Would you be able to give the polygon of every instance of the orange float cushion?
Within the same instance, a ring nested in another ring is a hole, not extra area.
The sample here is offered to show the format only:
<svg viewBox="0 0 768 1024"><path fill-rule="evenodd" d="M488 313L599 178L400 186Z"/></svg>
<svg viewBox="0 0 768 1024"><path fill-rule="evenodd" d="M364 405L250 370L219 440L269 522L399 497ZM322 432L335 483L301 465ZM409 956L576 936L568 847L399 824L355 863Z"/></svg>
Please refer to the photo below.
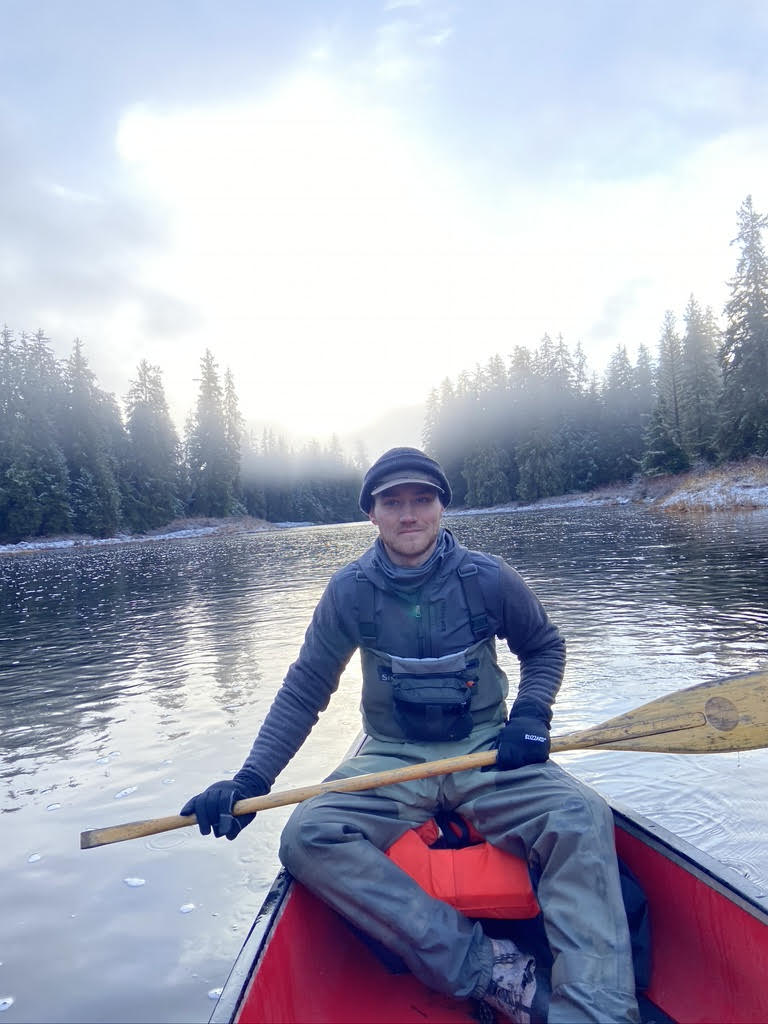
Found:
<svg viewBox="0 0 768 1024"><path fill-rule="evenodd" d="M539 912L539 905L531 883L527 864L524 859L505 852L484 841L456 849L432 848L429 844L437 839L439 833L436 823L429 822L418 830L408 831L389 848L387 855L429 894L452 905L469 917L513 919L536 917Z"/></svg>

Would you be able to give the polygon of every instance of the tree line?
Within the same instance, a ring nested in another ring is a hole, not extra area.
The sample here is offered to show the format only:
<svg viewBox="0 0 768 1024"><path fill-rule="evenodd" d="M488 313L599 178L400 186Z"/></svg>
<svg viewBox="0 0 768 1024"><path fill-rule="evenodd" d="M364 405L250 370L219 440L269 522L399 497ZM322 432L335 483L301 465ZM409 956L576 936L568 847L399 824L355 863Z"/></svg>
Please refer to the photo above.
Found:
<svg viewBox="0 0 768 1024"><path fill-rule="evenodd" d="M522 345L444 383L429 396L423 439L425 448L442 462L454 488L455 504L483 507L593 488L636 476L682 472L693 464L768 454L768 268L762 236L768 222L747 197L738 212L738 256L722 331L712 310L690 297L680 326L671 310L665 314L655 352L641 345L633 362L622 343L616 347L602 376L589 372L583 349L545 335L534 350ZM142 533L182 516L252 515L273 522L340 522L360 518L357 500L365 456L348 461L336 440L324 448L314 442L297 451L269 430L256 438L245 429L231 372L221 373L210 349L201 358L198 397L180 440L170 417L159 368L142 359L121 408L113 396L100 388L77 339L67 360L57 360L44 333L15 335L7 326L0 333L0 542L71 533L110 537L122 529Z"/></svg>
<svg viewBox="0 0 768 1024"><path fill-rule="evenodd" d="M459 504L486 507L512 501L530 502L545 497L628 480L639 473L651 476L685 471L693 465L768 454L768 267L762 237L768 218L757 213L749 195L738 211L738 258L722 331L712 311L690 296L680 326L671 310L664 315L655 353L642 344L633 362L622 343L616 347L601 378L590 372L580 343L571 350L560 335L556 340L546 334L534 350L518 345L506 359L499 355L433 390L429 399L423 437L425 447L444 464Z"/></svg>
<svg viewBox="0 0 768 1024"><path fill-rule="evenodd" d="M314 443L297 452L269 431L257 440L245 431L232 374L227 370L222 377L212 353L208 349L201 360L198 398L180 440L170 417L159 368L142 359L125 398L123 412L114 397L99 387L78 339L68 359L58 362L43 331L17 337L6 325L0 334L0 542L73 533L107 538L122 530L141 533L161 526L180 516L217 517L248 514L273 521L337 522L356 518L360 470L348 462L335 441L327 450Z"/></svg>

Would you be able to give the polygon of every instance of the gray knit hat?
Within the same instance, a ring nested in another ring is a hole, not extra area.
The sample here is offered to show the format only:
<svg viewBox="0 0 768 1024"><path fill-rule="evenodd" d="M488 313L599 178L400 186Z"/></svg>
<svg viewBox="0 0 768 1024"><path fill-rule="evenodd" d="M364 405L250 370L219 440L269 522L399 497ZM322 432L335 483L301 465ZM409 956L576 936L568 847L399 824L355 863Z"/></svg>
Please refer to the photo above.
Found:
<svg viewBox="0 0 768 1024"><path fill-rule="evenodd" d="M407 483L424 483L438 490L443 507L449 505L452 497L450 485L439 463L418 449L407 447L397 447L387 451L371 466L364 477L359 502L362 511L369 514L375 495L391 487Z"/></svg>

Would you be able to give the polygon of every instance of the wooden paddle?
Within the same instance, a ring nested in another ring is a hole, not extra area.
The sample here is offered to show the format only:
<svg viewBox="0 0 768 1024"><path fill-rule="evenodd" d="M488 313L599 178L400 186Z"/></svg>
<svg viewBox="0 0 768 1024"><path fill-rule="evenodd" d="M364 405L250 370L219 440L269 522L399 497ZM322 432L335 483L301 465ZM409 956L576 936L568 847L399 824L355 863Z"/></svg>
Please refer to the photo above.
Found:
<svg viewBox="0 0 768 1024"><path fill-rule="evenodd" d="M551 744L552 753L576 749L594 748L679 753L700 753L748 750L768 746L768 670L698 685L672 693L594 727L554 737ZM234 814L241 815L297 803L328 792L356 792L406 781L491 765L496 761L496 749L444 759L297 788L239 801L233 806ZM86 831L80 834L80 849L88 849L126 840L143 837L197 824L195 816L176 815Z"/></svg>

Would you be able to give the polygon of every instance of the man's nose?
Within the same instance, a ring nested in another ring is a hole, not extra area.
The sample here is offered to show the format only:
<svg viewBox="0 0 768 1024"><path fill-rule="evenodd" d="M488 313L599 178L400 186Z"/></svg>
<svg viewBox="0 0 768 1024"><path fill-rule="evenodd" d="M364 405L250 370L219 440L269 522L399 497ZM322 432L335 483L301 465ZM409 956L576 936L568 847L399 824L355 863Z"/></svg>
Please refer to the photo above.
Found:
<svg viewBox="0 0 768 1024"><path fill-rule="evenodd" d="M408 502L404 502L401 508L401 519L410 519L415 518L416 506Z"/></svg>

